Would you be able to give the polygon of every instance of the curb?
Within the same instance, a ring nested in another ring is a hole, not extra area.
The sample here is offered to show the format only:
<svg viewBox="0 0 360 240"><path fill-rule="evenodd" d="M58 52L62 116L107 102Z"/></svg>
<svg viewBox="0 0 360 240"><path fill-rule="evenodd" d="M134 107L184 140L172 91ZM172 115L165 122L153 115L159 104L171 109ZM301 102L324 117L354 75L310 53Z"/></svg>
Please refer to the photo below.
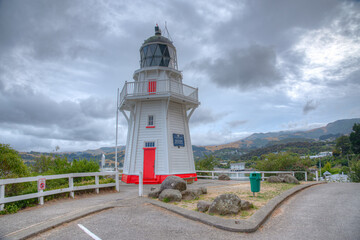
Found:
<svg viewBox="0 0 360 240"><path fill-rule="evenodd" d="M305 185L300 185L288 190L274 198L269 201L266 205L261 208L253 215L247 220L243 220L225 219L198 212L185 209L172 205L148 198L145 201L154 205L175 213L192 220L201 222L208 225L224 230L234 232L245 232L249 233L254 232L262 225L278 206L290 197L301 191L305 189L317 185L325 183L323 182L318 182Z"/></svg>
<svg viewBox="0 0 360 240"><path fill-rule="evenodd" d="M91 207L83 211L78 212L67 216L63 216L51 219L47 221L38 223L38 224L16 231L0 237L2 239L10 240L15 239L20 239L20 240L29 238L57 227L63 224L71 222L87 216L93 214L106 210L110 209L115 207L114 204L106 204L102 206L92 207Z"/></svg>

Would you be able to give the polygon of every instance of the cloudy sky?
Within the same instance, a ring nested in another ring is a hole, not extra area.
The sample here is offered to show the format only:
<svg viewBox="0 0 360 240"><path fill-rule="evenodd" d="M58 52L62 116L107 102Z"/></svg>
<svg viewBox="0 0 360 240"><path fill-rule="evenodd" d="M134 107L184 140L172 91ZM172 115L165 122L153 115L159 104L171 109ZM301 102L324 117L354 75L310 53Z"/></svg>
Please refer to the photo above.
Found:
<svg viewBox="0 0 360 240"><path fill-rule="evenodd" d="M0 143L6 143L20 151L52 151L59 145L61 151L83 150L115 145L115 110L117 88L122 88L125 81L132 81L132 74L139 66L139 49L144 40L154 34L154 24L164 28L165 21L177 51L179 68L183 73L183 83L199 88L201 105L193 115L191 122L192 143L198 145L220 144L240 139L252 133L286 130L308 129L320 126L339 119L360 117L360 2L335 0L231 1L175 1L153 1L31 0L0 0ZM125 144L127 124L120 114L119 143Z"/></svg>

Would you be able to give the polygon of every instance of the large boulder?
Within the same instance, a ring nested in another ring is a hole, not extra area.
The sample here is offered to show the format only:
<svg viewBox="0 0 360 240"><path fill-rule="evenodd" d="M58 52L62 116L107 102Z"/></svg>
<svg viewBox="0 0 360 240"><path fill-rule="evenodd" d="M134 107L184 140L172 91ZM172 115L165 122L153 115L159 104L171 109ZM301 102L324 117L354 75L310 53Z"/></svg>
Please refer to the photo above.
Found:
<svg viewBox="0 0 360 240"><path fill-rule="evenodd" d="M230 180L230 177L227 175L223 174L218 176L218 180Z"/></svg>
<svg viewBox="0 0 360 240"><path fill-rule="evenodd" d="M217 196L210 206L209 211L209 213L214 213L222 215L235 214L236 214L240 211L241 207L241 200L237 195L233 194L224 194Z"/></svg>
<svg viewBox="0 0 360 240"><path fill-rule="evenodd" d="M199 201L197 204L197 208L199 212L206 212L209 208L211 204L211 202L203 201Z"/></svg>
<svg viewBox="0 0 360 240"><path fill-rule="evenodd" d="M286 183L299 184L299 182L294 176L290 175L286 175L283 177L283 181Z"/></svg>
<svg viewBox="0 0 360 240"><path fill-rule="evenodd" d="M161 192L162 191L165 189L175 189L181 191L179 192L186 190L187 188L187 186L186 181L179 177L175 176L168 176L162 183L160 187Z"/></svg>
<svg viewBox="0 0 360 240"><path fill-rule="evenodd" d="M245 200L241 200L241 203L240 204L241 210L248 210L253 206L250 202Z"/></svg>
<svg viewBox="0 0 360 240"><path fill-rule="evenodd" d="M207 194L207 188L205 187L201 187L198 189L200 189L202 193L200 194Z"/></svg>
<svg viewBox="0 0 360 240"><path fill-rule="evenodd" d="M284 181L278 176L271 176L266 180L270 183L281 183Z"/></svg>
<svg viewBox="0 0 360 240"><path fill-rule="evenodd" d="M179 190L173 189L166 189L162 191L159 196L159 200L167 202L181 201L182 197L181 192Z"/></svg>
<svg viewBox="0 0 360 240"><path fill-rule="evenodd" d="M185 200L193 200L198 199L200 194L201 194L201 190L197 189L188 189L186 190L181 192L182 195L182 199Z"/></svg>
<svg viewBox="0 0 360 240"><path fill-rule="evenodd" d="M148 195L149 198L158 198L161 192L159 188L151 188L151 190Z"/></svg>

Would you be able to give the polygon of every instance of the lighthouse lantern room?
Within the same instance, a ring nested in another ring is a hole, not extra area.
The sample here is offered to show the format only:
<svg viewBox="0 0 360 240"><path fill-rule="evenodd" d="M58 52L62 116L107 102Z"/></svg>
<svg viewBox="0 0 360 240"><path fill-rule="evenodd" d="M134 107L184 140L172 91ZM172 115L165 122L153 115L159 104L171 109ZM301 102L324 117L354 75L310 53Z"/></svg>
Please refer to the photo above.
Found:
<svg viewBox="0 0 360 240"><path fill-rule="evenodd" d="M174 175L183 178L196 177L192 148L189 130L189 120L195 109L199 106L198 95L198 89L184 84L182 80L182 73L178 70L176 48L169 39L161 35L161 31L156 24L155 35L145 40L140 49L140 69L136 70L133 75L134 82L126 82L118 97L118 111L122 112L128 123L128 129L122 181L128 183L139 183L139 172L143 172L143 180L145 184L154 184L161 183L168 175Z"/></svg>

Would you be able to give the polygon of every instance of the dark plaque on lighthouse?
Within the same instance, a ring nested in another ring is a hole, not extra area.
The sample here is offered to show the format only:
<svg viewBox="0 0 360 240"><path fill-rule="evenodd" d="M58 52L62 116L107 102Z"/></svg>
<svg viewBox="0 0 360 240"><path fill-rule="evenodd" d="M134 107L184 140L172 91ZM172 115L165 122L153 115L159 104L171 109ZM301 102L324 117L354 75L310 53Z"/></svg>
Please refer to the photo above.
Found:
<svg viewBox="0 0 360 240"><path fill-rule="evenodd" d="M185 146L184 137L184 135L182 134L173 134L173 142L174 146L183 147Z"/></svg>

